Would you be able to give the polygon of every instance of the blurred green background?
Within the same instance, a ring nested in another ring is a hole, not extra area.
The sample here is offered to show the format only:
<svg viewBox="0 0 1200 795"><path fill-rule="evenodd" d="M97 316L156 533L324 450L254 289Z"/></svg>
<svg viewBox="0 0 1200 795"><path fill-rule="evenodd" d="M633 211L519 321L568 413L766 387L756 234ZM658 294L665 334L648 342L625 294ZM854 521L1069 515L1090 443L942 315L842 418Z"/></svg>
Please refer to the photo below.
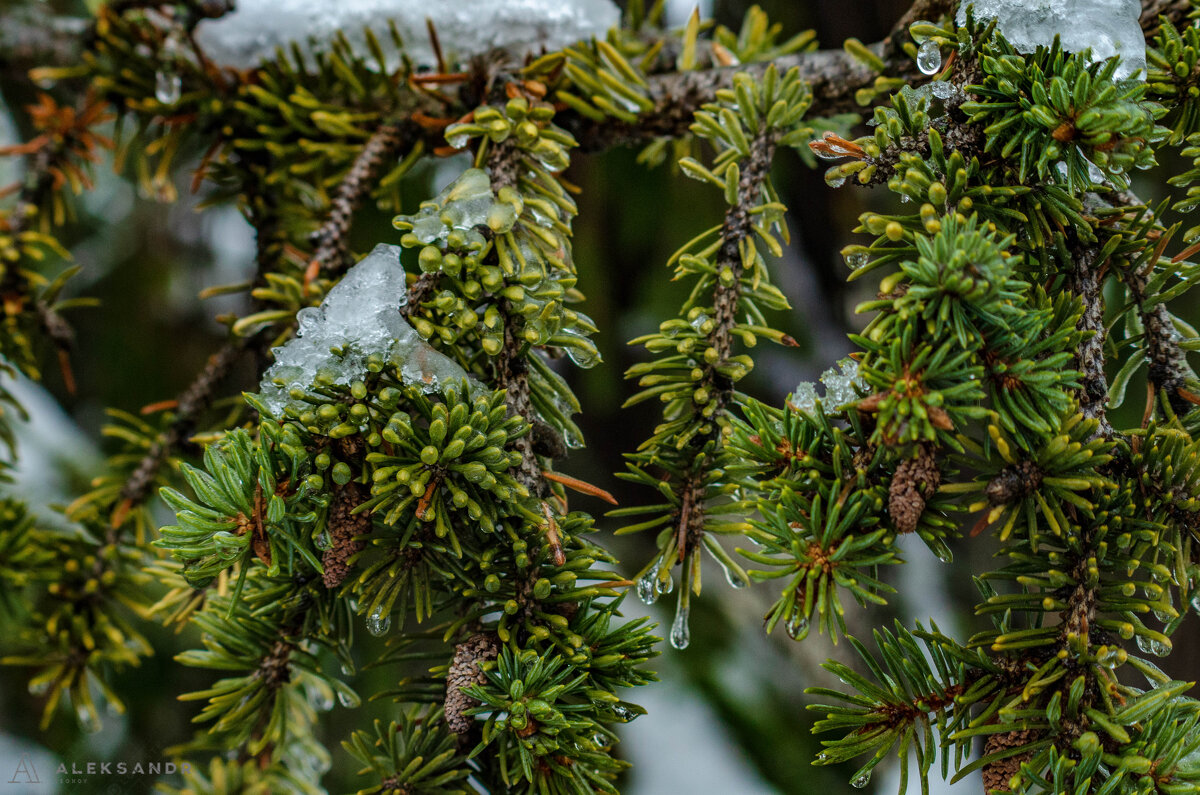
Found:
<svg viewBox="0 0 1200 795"><path fill-rule="evenodd" d="M71 289L101 299L100 308L73 313L79 340L72 360L79 391L68 396L56 369L47 361L45 389L23 384L21 392L37 419L24 429L21 493L43 503L64 501L94 473L105 445L100 433L106 406L130 410L175 396L221 343L224 329L211 318L241 306L238 297L196 301L203 287L243 280L253 273L253 232L232 207L195 212L200 197L188 193L189 174L179 174L181 200L171 205L158 204L105 165L97 169L97 189L77 201L78 223L66 236L82 273ZM650 711L626 728L619 751L635 764L621 791L629 793L849 793L850 769L811 767L816 750L804 687L833 684L818 663L831 656L854 665L848 646L815 635L801 644L762 633L762 615L772 599L769 585L733 592L715 568L705 572L704 596L692 605L692 644L685 652L665 651L654 665L664 681L629 696ZM663 167L650 171L635 163L636 151L620 150L578 159L566 176L581 187L575 253L588 314L597 322L603 363L589 371L569 371L586 410L579 420L589 444L559 465L561 470L612 491L623 505L647 499L612 475L623 468L622 455L648 436L658 417L656 404L619 409L632 390L621 374L642 352L625 344L673 314L684 297L664 263L677 246L719 219L725 207L719 195ZM755 348L756 368L744 389L775 405L800 381L810 381L851 350L845 333L866 324L853 307L874 292L868 283L849 285L839 249L856 240L851 231L859 212L890 207L896 199L882 190L834 190L787 151L777 163L775 182L791 211L792 244L772 269L794 310L774 321L801 343L799 349ZM145 792L151 778L56 786L50 773L59 762L159 759L164 748L189 737L196 704L174 702L175 694L207 686L209 676L174 663L170 657L196 640L146 628L160 655L117 677L118 690L130 702L127 715L111 716L100 734L81 734L64 713L46 734L37 731L40 702L26 691L24 670L0 669L0 792ZM853 633L867 639L871 625L935 618L943 629L964 638L978 624L962 606L975 602L969 573L988 567L993 546L986 536L957 542L955 563L942 565L919 543L911 547L908 565L886 572L901 593L887 609L848 610ZM759 3L789 34L812 27L825 48L852 36L867 42L881 39L909 5L903 0L764 0ZM349 792L360 786L339 742L374 717L389 715L391 704L374 701L355 711L334 707L322 728L335 762L325 781L330 792ZM35 97L25 76L0 69L0 146L30 135L21 108ZM403 184L406 212L450 180L465 162L452 158L425 166ZM367 208L355 222L352 246L363 253L379 242L397 242L389 215ZM603 540L634 573L649 554L652 538L604 536ZM735 28L750 4L740 0L703 3L701 12ZM43 770L43 788L5 784L23 752ZM1177 678L1195 678L1185 661L1198 651L1196 641L1180 638L1170 662ZM385 689L396 676L386 669L361 672L353 683L363 694ZM897 773L894 765L878 770L871 789L894 793ZM629 614L646 611L667 625L673 603L647 608L629 599ZM255 374L246 370L229 380L227 394L254 386ZM1138 193L1150 201L1162 196L1164 185L1151 174ZM934 785L936 792L980 792L978 776L953 787ZM1140 420L1140 401L1130 399L1116 425ZM0 161L0 186L18 177L20 163ZM671 2L670 21L681 25L694 3ZM363 633L360 662L373 658L375 639ZM42 9L83 13L67 1L41 5ZM605 506L579 498L576 506L600 514Z"/></svg>

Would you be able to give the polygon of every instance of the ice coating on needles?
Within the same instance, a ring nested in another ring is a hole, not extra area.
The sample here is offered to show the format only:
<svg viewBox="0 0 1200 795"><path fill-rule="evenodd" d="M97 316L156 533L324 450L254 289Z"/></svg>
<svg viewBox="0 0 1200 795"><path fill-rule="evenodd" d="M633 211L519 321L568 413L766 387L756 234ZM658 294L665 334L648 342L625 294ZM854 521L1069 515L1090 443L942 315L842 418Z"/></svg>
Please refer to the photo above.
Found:
<svg viewBox="0 0 1200 795"><path fill-rule="evenodd" d="M260 384L260 397L268 409L278 416L292 400L290 394L293 389L310 390L320 374L333 384L347 385L366 376L368 358L374 355L396 364L404 381L432 391L446 381L466 378L467 374L461 367L426 343L401 315L399 310L405 301L407 287L399 247L381 244L345 274L339 283L330 290L320 306L303 308L297 315L299 326L296 337L273 351L275 362L265 373Z"/></svg>
<svg viewBox="0 0 1200 795"><path fill-rule="evenodd" d="M965 25L967 5L973 5L974 18L982 22L996 18L998 29L1017 51L1030 54L1039 46L1050 46L1057 34L1065 51L1076 52L1090 48L1093 63L1120 54L1121 60L1114 74L1115 79L1129 78L1137 70L1142 70L1142 80L1146 66L1144 34L1139 24L1142 4L1137 0L975 0L961 2L956 18L957 25Z"/></svg>
<svg viewBox="0 0 1200 795"><path fill-rule="evenodd" d="M819 380L825 387L825 395L822 399L817 391L816 385L810 382L801 382L794 390L789 402L791 406L807 413L815 411L816 400L820 399L827 410L832 411L859 399L859 391L867 391L867 386L859 371L858 362L847 357L839 361L836 367L831 367L822 373Z"/></svg>
<svg viewBox="0 0 1200 795"><path fill-rule="evenodd" d="M553 51L590 36L602 36L619 21L619 10L612 0L459 0L436 2L421 0L238 0L235 10L215 20L201 20L196 29L197 42L214 62L241 69L251 68L293 43L310 44L315 51L327 50L340 31L359 54L368 55L364 30L371 29L386 53L389 71L399 63L399 55L390 44L389 19L394 22L404 43L404 51L416 65L433 65L436 60L426 28L426 18L432 21L443 49L463 58L501 48L519 55L542 48Z"/></svg>

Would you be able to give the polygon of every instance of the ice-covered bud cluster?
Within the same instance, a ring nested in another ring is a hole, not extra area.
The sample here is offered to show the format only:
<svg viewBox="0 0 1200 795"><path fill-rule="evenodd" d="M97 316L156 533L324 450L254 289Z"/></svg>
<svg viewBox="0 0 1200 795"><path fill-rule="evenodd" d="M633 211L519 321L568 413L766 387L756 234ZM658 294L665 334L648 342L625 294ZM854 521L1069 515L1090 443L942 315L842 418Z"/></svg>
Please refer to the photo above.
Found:
<svg viewBox="0 0 1200 795"><path fill-rule="evenodd" d="M397 225L410 231L420 244L445 246L451 234L458 231L461 240L459 247L471 249L482 248L486 241L476 227L482 225L494 230L510 228L518 215L511 204L499 201L492 191L489 175L481 169L472 168L465 171L433 199L422 202L416 215L397 217Z"/></svg>
<svg viewBox="0 0 1200 795"><path fill-rule="evenodd" d="M958 25L965 25L967 5L972 5L975 19L983 22L995 18L999 32L1021 53L1031 53L1039 46L1050 46L1057 34L1064 49L1073 53L1090 49L1093 63L1118 55L1122 58L1115 73L1117 79L1128 78L1141 69L1143 79L1146 66L1144 34L1139 24L1142 4L1137 0L973 0L965 0L960 5L956 19Z"/></svg>
<svg viewBox="0 0 1200 795"><path fill-rule="evenodd" d="M262 377L259 396L268 410L280 416L287 405L300 400L294 391L309 393L317 380L333 385L348 385L366 376L369 357L394 365L405 383L419 385L428 392L438 389L443 382L468 377L462 368L427 344L401 315L399 309L405 302L407 286L398 246L380 245L347 272L319 306L304 308L297 315L299 327L295 338L273 351L275 362Z"/></svg>
<svg viewBox="0 0 1200 795"><path fill-rule="evenodd" d="M825 388L824 398L819 395L815 384L810 382L801 382L794 390L789 400L790 406L807 413L812 413L815 409L816 403L819 398L826 409L832 411L859 399L860 393L867 390L867 385L859 373L858 362L849 358L844 358L832 367L823 372L819 379Z"/></svg>
<svg viewBox="0 0 1200 795"><path fill-rule="evenodd" d="M196 30L197 42L215 63L242 69L251 68L274 55L277 48L287 48L294 42L315 51L327 50L339 32L344 34L358 53L368 55L364 31L369 28L386 51L389 70L399 64L399 54L393 48L388 24L393 21L404 43L404 52L416 65L432 65L437 61L427 32L426 19L433 23L441 44L452 58L464 59L499 47L518 55L542 49L557 50L582 39L602 35L619 21L619 10L612 0L353 0L238 0L235 10L217 19L201 21Z"/></svg>

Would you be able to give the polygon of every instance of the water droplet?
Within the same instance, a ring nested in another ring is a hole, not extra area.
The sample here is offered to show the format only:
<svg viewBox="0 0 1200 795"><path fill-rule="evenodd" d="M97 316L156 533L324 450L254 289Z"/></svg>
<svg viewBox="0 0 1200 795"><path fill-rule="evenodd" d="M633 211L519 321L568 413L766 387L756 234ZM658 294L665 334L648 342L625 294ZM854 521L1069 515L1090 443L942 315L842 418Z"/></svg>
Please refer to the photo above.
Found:
<svg viewBox="0 0 1200 795"><path fill-rule="evenodd" d="M809 628L809 620L806 614L798 612L794 612L788 620L784 628L791 639L796 640L801 640L807 635Z"/></svg>
<svg viewBox="0 0 1200 795"><path fill-rule="evenodd" d="M869 262L869 255L863 252L852 252L844 256L844 260L847 266L852 269L858 269Z"/></svg>
<svg viewBox="0 0 1200 795"><path fill-rule="evenodd" d="M1106 175L1095 163L1085 157L1084 161L1087 167L1088 177L1093 184L1099 185L1105 183Z"/></svg>
<svg viewBox="0 0 1200 795"><path fill-rule="evenodd" d="M821 763L827 762L829 759L829 754L825 752L821 752L817 755L816 760Z"/></svg>
<svg viewBox="0 0 1200 795"><path fill-rule="evenodd" d="M44 696L49 690L51 680L47 679L39 681L31 681L28 685L28 692L34 696Z"/></svg>
<svg viewBox="0 0 1200 795"><path fill-rule="evenodd" d="M656 601L659 596L656 585L656 575L652 572L637 580L637 595L639 599L643 604L650 605Z"/></svg>
<svg viewBox="0 0 1200 795"><path fill-rule="evenodd" d="M351 662L343 662L340 668L341 674L347 676L351 676L355 674L356 670L354 664Z"/></svg>
<svg viewBox="0 0 1200 795"><path fill-rule="evenodd" d="M182 79L177 73L160 71L156 74L155 89L156 100L165 105L174 105L180 100L182 85Z"/></svg>
<svg viewBox="0 0 1200 795"><path fill-rule="evenodd" d="M1120 648L1112 647L1107 648L1096 657L1099 664L1107 668L1114 668L1121 663L1122 651Z"/></svg>
<svg viewBox="0 0 1200 795"><path fill-rule="evenodd" d="M383 612L382 608L378 608L367 618L366 625L368 632L374 636L379 637L385 634L389 631L391 624L391 615Z"/></svg>
<svg viewBox="0 0 1200 795"><path fill-rule="evenodd" d="M465 134L458 135L448 136L447 141L450 146L456 149L461 149L465 147L469 141L469 135Z"/></svg>
<svg viewBox="0 0 1200 795"><path fill-rule="evenodd" d="M673 648L680 650L686 649L690 645L689 610L687 605L681 604L677 610L675 618L673 622L670 634L670 642Z"/></svg>
<svg viewBox="0 0 1200 795"><path fill-rule="evenodd" d="M628 722L637 716L637 713L621 703L611 705L611 710L618 719Z"/></svg>
<svg viewBox="0 0 1200 795"><path fill-rule="evenodd" d="M734 567L727 565L722 561L718 561L721 565L726 579L729 585L735 589L744 589L748 584L746 580Z"/></svg>
<svg viewBox="0 0 1200 795"><path fill-rule="evenodd" d="M320 532L314 539L314 545L318 550L323 551L330 549L332 545L331 539L328 532Z"/></svg>
<svg viewBox="0 0 1200 795"><path fill-rule="evenodd" d="M326 712L332 709L333 705L333 701L330 693L326 690L322 688L312 688L309 694L309 701L316 710L322 712Z"/></svg>
<svg viewBox="0 0 1200 795"><path fill-rule="evenodd" d="M1175 617L1174 615L1162 610L1154 609L1153 613L1157 620L1164 624L1170 623Z"/></svg>
<svg viewBox="0 0 1200 795"><path fill-rule="evenodd" d="M338 690L338 700L344 708L357 708L361 703L360 697L352 690L348 688Z"/></svg>
<svg viewBox="0 0 1200 795"><path fill-rule="evenodd" d="M1152 638L1140 634L1136 636L1136 642L1138 647L1142 652L1152 654L1156 656L1164 657L1170 654L1170 645Z"/></svg>
<svg viewBox="0 0 1200 795"><path fill-rule="evenodd" d="M76 709L77 720L81 729L85 732L91 734L101 731L102 725L97 714L91 709L80 704Z"/></svg>
<svg viewBox="0 0 1200 795"><path fill-rule="evenodd" d="M851 781L852 786L858 789L863 789L870 783L871 777L870 772L864 773L858 776Z"/></svg>
<svg viewBox="0 0 1200 795"><path fill-rule="evenodd" d="M669 570L661 573L658 576L657 587L659 595L669 594L673 592L675 585L673 577Z"/></svg>
<svg viewBox="0 0 1200 795"><path fill-rule="evenodd" d="M598 364L601 360L599 353L593 348L589 347L571 346L567 346L566 351L568 356L575 365L584 369L589 369Z"/></svg>
<svg viewBox="0 0 1200 795"><path fill-rule="evenodd" d="M825 179L826 184L830 187L835 188L840 188L845 183L846 179L844 176L836 176L831 178L827 172Z"/></svg>
<svg viewBox="0 0 1200 795"><path fill-rule="evenodd" d="M703 313L699 313L689 321L691 326L696 332L704 333L703 329L705 325L709 320L709 317Z"/></svg>
<svg viewBox="0 0 1200 795"><path fill-rule="evenodd" d="M1189 603L1194 611L1200 614L1200 588L1197 588L1190 596Z"/></svg>
<svg viewBox="0 0 1200 795"><path fill-rule="evenodd" d="M934 551L937 558L944 563L953 563L953 554L951 550L943 544L939 544Z"/></svg>
<svg viewBox="0 0 1200 795"><path fill-rule="evenodd" d="M942 63L942 57L940 47L935 39L928 39L918 47L916 62L919 70L926 75L933 75L941 69Z"/></svg>

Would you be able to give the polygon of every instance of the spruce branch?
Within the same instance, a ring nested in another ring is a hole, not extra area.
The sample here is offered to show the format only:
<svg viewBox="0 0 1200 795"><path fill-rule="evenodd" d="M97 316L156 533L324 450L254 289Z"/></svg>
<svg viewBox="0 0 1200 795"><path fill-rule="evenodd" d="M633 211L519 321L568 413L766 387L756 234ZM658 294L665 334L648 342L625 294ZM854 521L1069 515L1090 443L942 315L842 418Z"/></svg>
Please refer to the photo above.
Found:
<svg viewBox="0 0 1200 795"><path fill-rule="evenodd" d="M1076 355L1076 367L1082 374L1081 385L1078 395L1080 410L1086 418L1099 420L1096 433L1104 437L1111 437L1114 431L1106 416L1106 406L1108 399L1108 383L1104 368L1104 346L1105 336L1102 264L1095 261L1100 250L1096 246L1076 246L1073 255L1073 271L1069 277L1070 289L1082 300L1084 310L1076 326L1088 336L1080 342Z"/></svg>
<svg viewBox="0 0 1200 795"><path fill-rule="evenodd" d="M340 182L331 201L327 219L310 238L315 247L309 273L324 271L336 274L345 269L350 262L346 239L354 214L376 185L382 170L390 167L395 155L408 147L418 128L414 123L389 123L382 125L371 135Z"/></svg>

